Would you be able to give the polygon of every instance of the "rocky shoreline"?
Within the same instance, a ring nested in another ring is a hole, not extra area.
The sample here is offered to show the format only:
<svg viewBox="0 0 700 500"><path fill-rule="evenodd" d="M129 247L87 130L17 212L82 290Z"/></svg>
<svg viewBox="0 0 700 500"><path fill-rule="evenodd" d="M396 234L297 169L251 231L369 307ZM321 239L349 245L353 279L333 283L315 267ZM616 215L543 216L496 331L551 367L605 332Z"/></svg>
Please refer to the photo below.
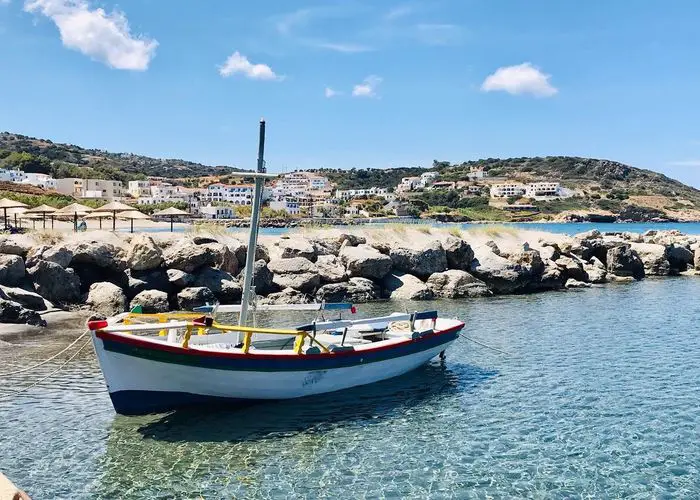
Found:
<svg viewBox="0 0 700 500"><path fill-rule="evenodd" d="M457 299L588 287L613 281L630 281L652 276L700 274L700 238L675 231L648 231L643 234L586 232L573 237L525 231L509 233L506 239L490 233L475 235L403 228L378 231L373 235L329 230L271 238L259 246L255 264L255 289L262 303L305 303L316 301L361 303L378 300L428 300L436 298ZM189 309L207 303L238 304L242 294L242 276L246 255L246 245L230 236L164 236L141 234L120 236L107 232L102 239L89 234L83 239L38 244L20 235L0 238L0 322L45 325L40 313L54 308L85 309L104 315L112 315L140 305L146 313Z"/></svg>

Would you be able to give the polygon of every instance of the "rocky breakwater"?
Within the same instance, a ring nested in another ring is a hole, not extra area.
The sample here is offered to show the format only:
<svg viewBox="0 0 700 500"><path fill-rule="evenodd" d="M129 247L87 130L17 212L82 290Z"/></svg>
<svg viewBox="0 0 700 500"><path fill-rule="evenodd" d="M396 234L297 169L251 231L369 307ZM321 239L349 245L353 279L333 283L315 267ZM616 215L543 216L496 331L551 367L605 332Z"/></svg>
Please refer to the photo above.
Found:
<svg viewBox="0 0 700 500"><path fill-rule="evenodd" d="M497 241L467 235L463 238L437 231L433 234L417 233L409 237L374 240L354 234L332 234L309 237L284 236L258 248L254 269L254 287L262 303L308 303L314 301L359 303L384 299L415 300L469 298L587 287L612 281L633 281L649 276L700 274L700 243L698 238L671 231L659 232L602 234L596 230L571 237L539 235L531 242ZM0 240L0 321L44 325L40 313L51 308L85 308L106 316L123 312L137 305L151 313L190 309L208 303L237 304L241 298L247 246L232 237L190 237L161 240L142 234L111 242L96 238L38 246L8 237Z"/></svg>

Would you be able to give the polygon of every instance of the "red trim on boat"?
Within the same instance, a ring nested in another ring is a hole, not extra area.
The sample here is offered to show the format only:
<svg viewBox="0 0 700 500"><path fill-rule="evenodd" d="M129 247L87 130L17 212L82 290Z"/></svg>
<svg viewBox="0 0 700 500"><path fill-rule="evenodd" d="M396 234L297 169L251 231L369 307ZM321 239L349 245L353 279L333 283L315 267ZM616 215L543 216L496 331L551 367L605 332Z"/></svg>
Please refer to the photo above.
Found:
<svg viewBox="0 0 700 500"><path fill-rule="evenodd" d="M332 356L336 357L353 356L362 356L368 354L392 349L402 345L421 342L431 338L461 330L465 324L461 321L458 325L414 339L407 339L401 342L383 346L371 347L367 349L315 354L306 354L302 356L291 354L272 354L217 352L200 350L192 347L188 348L149 341L135 336L124 336L100 330L94 332L97 338L143 348L181 354L206 357L237 359L278 360L282 357L290 360L294 359L307 360Z"/></svg>

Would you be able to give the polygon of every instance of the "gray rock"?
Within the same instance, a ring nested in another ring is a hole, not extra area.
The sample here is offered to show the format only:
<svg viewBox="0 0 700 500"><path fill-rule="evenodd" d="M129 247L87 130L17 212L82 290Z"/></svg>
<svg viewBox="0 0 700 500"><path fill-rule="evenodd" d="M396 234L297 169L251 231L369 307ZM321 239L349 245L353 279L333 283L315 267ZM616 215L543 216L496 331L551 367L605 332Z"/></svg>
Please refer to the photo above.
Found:
<svg viewBox="0 0 700 500"><path fill-rule="evenodd" d="M529 248L529 245L525 244L522 251L508 255L508 260L519 265L529 273L533 277L541 275L544 270L544 263L538 251Z"/></svg>
<svg viewBox="0 0 700 500"><path fill-rule="evenodd" d="M433 293L426 284L416 277L410 274L399 272L392 272L383 278L382 283L383 291L385 297L393 299L406 300L428 300L433 298Z"/></svg>
<svg viewBox="0 0 700 500"><path fill-rule="evenodd" d="M0 237L0 254L9 254L24 257L28 254L32 247L28 242L20 240L16 238L10 237Z"/></svg>
<svg viewBox="0 0 700 500"><path fill-rule="evenodd" d="M581 240L592 240L601 238L601 233L598 229L594 229L589 231L580 233L574 235L574 239Z"/></svg>
<svg viewBox="0 0 700 500"><path fill-rule="evenodd" d="M170 269L175 269L191 273L204 266L215 266L220 255L209 245L213 244L197 245L189 241L183 241L165 250L164 255L165 266Z"/></svg>
<svg viewBox="0 0 700 500"><path fill-rule="evenodd" d="M572 278L570 278L566 281L565 286L565 288L569 289L574 288L590 288L592 284L586 282L578 281Z"/></svg>
<svg viewBox="0 0 700 500"><path fill-rule="evenodd" d="M700 248L696 248L694 251L694 266L695 270L700 270Z"/></svg>
<svg viewBox="0 0 700 500"><path fill-rule="evenodd" d="M606 262L607 262L607 270L609 274L621 277L632 277L635 279L642 279L644 276L644 265L636 252L632 250L630 244L625 244L614 247L608 250Z"/></svg>
<svg viewBox="0 0 700 500"><path fill-rule="evenodd" d="M194 308L203 306L209 304L213 304L216 302L216 298L212 291L205 287L189 287L180 291L177 295L177 301L178 309L184 311L192 311Z"/></svg>
<svg viewBox="0 0 700 500"><path fill-rule="evenodd" d="M269 294L268 296L260 300L260 304L307 304L312 302L311 298L309 295L292 288L286 288L279 292Z"/></svg>
<svg viewBox="0 0 700 500"><path fill-rule="evenodd" d="M471 274L485 282L489 288L495 293L504 294L517 292L526 288L530 282L534 281L529 270L520 265L494 253L489 246L486 245L474 248L475 256L471 269Z"/></svg>
<svg viewBox="0 0 700 500"><path fill-rule="evenodd" d="M557 290L562 289L566 280L565 272L552 260L544 260L544 269L541 276L537 279L534 280L528 285L527 289L531 291L538 291Z"/></svg>
<svg viewBox="0 0 700 500"><path fill-rule="evenodd" d="M320 277L321 283L337 283L345 281L347 278L347 273L345 268L337 257L333 255L319 255L316 262L316 267Z"/></svg>
<svg viewBox="0 0 700 500"><path fill-rule="evenodd" d="M253 281L256 294L260 295L269 293L274 287L274 275L270 270L265 260L261 259L254 263L253 274ZM244 277L242 274L238 279L242 286Z"/></svg>
<svg viewBox="0 0 700 500"><path fill-rule="evenodd" d="M220 243L207 243L200 246L210 250L214 255L213 260L213 264L208 264L213 267L231 274L235 276L239 271L240 266L236 254L228 246Z"/></svg>
<svg viewBox="0 0 700 500"><path fill-rule="evenodd" d="M150 314L164 312L168 312L169 310L168 294L164 292L156 290L146 290L141 292L132 299L129 307L132 309L137 306L141 306L143 313Z"/></svg>
<svg viewBox="0 0 700 500"><path fill-rule="evenodd" d="M490 240L485 243L485 246L489 247L493 253L499 256L503 255L502 254L502 253L498 246L493 240Z"/></svg>
<svg viewBox="0 0 700 500"><path fill-rule="evenodd" d="M0 298L18 303L26 308L37 311L43 311L47 309L47 302L44 298L37 294L20 288L12 287L0 286Z"/></svg>
<svg viewBox="0 0 700 500"><path fill-rule="evenodd" d="M161 249L157 246L152 238L145 234L141 233L133 237L130 242L126 257L128 267L135 271L144 271L154 269L160 267L163 262L163 254Z"/></svg>
<svg viewBox="0 0 700 500"><path fill-rule="evenodd" d="M337 237L337 241L338 245L342 246L344 244L348 246L356 246L368 243L365 237L352 234L348 233L342 233Z"/></svg>
<svg viewBox="0 0 700 500"><path fill-rule="evenodd" d="M337 256L340 249L341 245L337 238L313 238L308 242L312 245L317 256L328 255L332 255Z"/></svg>
<svg viewBox="0 0 700 500"><path fill-rule="evenodd" d="M549 260L554 261L560 258L561 254L560 250L559 250L558 246L546 245L540 248L539 252L542 260L545 261Z"/></svg>
<svg viewBox="0 0 700 500"><path fill-rule="evenodd" d="M27 270L27 274L32 281L36 292L46 299L54 303L59 304L77 303L80 299L80 279L70 267L66 269L56 263L45 261L40 261L35 265Z"/></svg>
<svg viewBox="0 0 700 500"><path fill-rule="evenodd" d="M27 255L26 262L26 267L33 267L39 260L43 260L56 263L65 268L69 267L70 263L73 258L73 253L64 245L61 244L52 246L43 245L32 248Z"/></svg>
<svg viewBox="0 0 700 500"><path fill-rule="evenodd" d="M169 283L175 288L179 288L180 289L189 287L194 284L196 278L193 274L184 272L180 270L174 269L169 269L166 271Z"/></svg>
<svg viewBox="0 0 700 500"><path fill-rule="evenodd" d="M414 249L402 247L392 247L389 254L394 269L420 277L426 278L434 273L445 271L447 268L447 263L446 252L439 241L434 240L430 242L421 249Z"/></svg>
<svg viewBox="0 0 700 500"><path fill-rule="evenodd" d="M427 285L433 292L435 296L446 298L481 297L492 295L492 293L484 282L476 278L467 272L462 270L451 269L440 273L435 273L428 278Z"/></svg>
<svg viewBox="0 0 700 500"><path fill-rule="evenodd" d="M239 263L239 268L243 268L245 267L247 252L247 245L239 242L238 243L234 250L233 244L229 244L231 249L235 254ZM263 260L266 262L270 261L269 251L264 244L258 243L256 247L255 256L255 260Z"/></svg>
<svg viewBox="0 0 700 500"><path fill-rule="evenodd" d="M213 243L218 243L218 240L216 238L208 236L197 235L192 237L192 241L195 245L199 245Z"/></svg>
<svg viewBox="0 0 700 500"><path fill-rule="evenodd" d="M0 299L0 323L29 324L29 325L45 327L48 326L46 322L37 312L25 308L19 303L3 299Z"/></svg>
<svg viewBox="0 0 700 500"><path fill-rule="evenodd" d="M197 287L205 287L210 289L218 300L223 304L231 304L239 301L242 295L242 287L231 274L221 270L210 267L203 267L196 275L194 285Z"/></svg>
<svg viewBox="0 0 700 500"><path fill-rule="evenodd" d="M389 256L382 254L378 251L370 246L365 244L361 244L355 247L346 245L342 247L339 253L339 257L341 261L345 266L350 276L372 279L380 279L387 275L390 271L392 266L392 260Z"/></svg>
<svg viewBox="0 0 700 500"><path fill-rule="evenodd" d="M289 258L302 257L312 262L316 262L317 256L316 251L313 245L309 241L298 238L292 238L285 240L280 240L279 245L281 252L281 258L285 259Z"/></svg>
<svg viewBox="0 0 700 500"><path fill-rule="evenodd" d="M674 243L666 247L667 256L672 269L679 271L683 271L687 270L688 266L694 266L694 254L686 247L676 243Z"/></svg>
<svg viewBox="0 0 700 500"><path fill-rule="evenodd" d="M321 287L316 293L316 298L319 301L332 302L340 302L363 303L380 299L380 289L375 283L368 279L362 278L350 278L349 282L343 283L328 284Z"/></svg>
<svg viewBox="0 0 700 500"><path fill-rule="evenodd" d="M74 254L69 265L74 268L81 265L86 264L104 268L121 269L125 269L125 262L119 258L119 252L117 248L109 243L94 240L92 241L84 241L65 245L66 249Z"/></svg>
<svg viewBox="0 0 700 500"><path fill-rule="evenodd" d="M320 284L320 277L317 267L310 261L302 257L294 257L285 259L271 260L268 265L269 270L273 273L273 283L282 289L287 288L291 288L305 292L313 292Z"/></svg>
<svg viewBox="0 0 700 500"><path fill-rule="evenodd" d="M591 264L584 264L583 269L587 276L590 283L597 284L607 283L607 273L604 266L600 266Z"/></svg>
<svg viewBox="0 0 700 500"><path fill-rule="evenodd" d="M87 296L86 303L93 310L108 317L124 312L126 308L127 299L122 289L111 283L107 282L100 282L91 285Z"/></svg>
<svg viewBox="0 0 700 500"><path fill-rule="evenodd" d="M145 271L133 271L128 268L125 272L127 279L126 294L129 299L134 297L143 291L148 290L157 290L170 293L172 288L167 271L161 268Z"/></svg>
<svg viewBox="0 0 700 500"><path fill-rule="evenodd" d="M588 277L584 267L583 263L578 260L568 256L561 256L555 262L557 266L563 273L564 281L571 279L578 281L588 281Z"/></svg>
<svg viewBox="0 0 700 500"><path fill-rule="evenodd" d="M639 256L643 263L646 275L664 276L669 274L671 267L666 255L666 247L662 245L649 243L631 243L631 247Z"/></svg>
<svg viewBox="0 0 700 500"><path fill-rule="evenodd" d="M22 257L12 254L0 254L0 284L11 286L18 284L25 276L25 265Z"/></svg>

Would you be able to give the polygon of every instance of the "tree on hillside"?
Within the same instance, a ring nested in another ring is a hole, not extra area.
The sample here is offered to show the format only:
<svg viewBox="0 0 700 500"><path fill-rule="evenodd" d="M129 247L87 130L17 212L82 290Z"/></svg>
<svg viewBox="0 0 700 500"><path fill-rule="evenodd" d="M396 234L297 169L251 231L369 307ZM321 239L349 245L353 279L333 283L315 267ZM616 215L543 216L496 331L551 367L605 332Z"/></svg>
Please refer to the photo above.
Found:
<svg viewBox="0 0 700 500"><path fill-rule="evenodd" d="M11 152L3 161L6 168L19 169L31 173L50 173L50 161L44 157L34 155L24 152Z"/></svg>

